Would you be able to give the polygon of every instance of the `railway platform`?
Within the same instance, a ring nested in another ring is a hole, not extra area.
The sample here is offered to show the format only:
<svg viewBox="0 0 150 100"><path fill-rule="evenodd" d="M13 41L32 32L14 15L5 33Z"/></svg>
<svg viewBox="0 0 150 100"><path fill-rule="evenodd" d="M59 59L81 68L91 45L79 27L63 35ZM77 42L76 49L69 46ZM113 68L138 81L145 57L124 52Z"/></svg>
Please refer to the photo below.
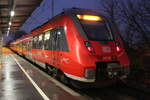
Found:
<svg viewBox="0 0 150 100"><path fill-rule="evenodd" d="M0 100L87 100L87 99L74 91L70 89L56 80L55 80L48 75L44 72L40 70L32 64L15 54L9 50L5 48L3 49L3 53L0 60L1 61L0 66Z"/></svg>

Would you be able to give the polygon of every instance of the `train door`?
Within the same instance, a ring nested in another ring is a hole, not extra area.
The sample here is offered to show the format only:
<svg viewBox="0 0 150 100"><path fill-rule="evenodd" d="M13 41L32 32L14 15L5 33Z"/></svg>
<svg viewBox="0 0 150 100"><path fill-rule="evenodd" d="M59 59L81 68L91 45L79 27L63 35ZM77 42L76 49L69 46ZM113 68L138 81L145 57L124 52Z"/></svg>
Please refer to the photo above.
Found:
<svg viewBox="0 0 150 100"><path fill-rule="evenodd" d="M52 52L50 48L52 47L50 46L49 45L50 35L50 31L46 31L43 35L43 45L44 43L43 48L44 49L43 52L44 56L43 54L44 58L45 63L47 63L51 64L51 56Z"/></svg>
<svg viewBox="0 0 150 100"><path fill-rule="evenodd" d="M23 55L23 43L21 41L20 46L21 50L20 51L20 55L24 56Z"/></svg>
<svg viewBox="0 0 150 100"><path fill-rule="evenodd" d="M32 39L32 60L34 63L35 54L36 42L36 38L35 35Z"/></svg>
<svg viewBox="0 0 150 100"><path fill-rule="evenodd" d="M32 55L33 58L32 58L34 61L35 63L36 61L38 57L37 58L38 54L38 41L39 37L37 36L35 36L33 42Z"/></svg>
<svg viewBox="0 0 150 100"><path fill-rule="evenodd" d="M45 60L44 53L45 55L44 48L44 43L43 34L40 34L39 37L39 50L40 48L39 53L40 59L39 60L43 63L45 63L44 58Z"/></svg>

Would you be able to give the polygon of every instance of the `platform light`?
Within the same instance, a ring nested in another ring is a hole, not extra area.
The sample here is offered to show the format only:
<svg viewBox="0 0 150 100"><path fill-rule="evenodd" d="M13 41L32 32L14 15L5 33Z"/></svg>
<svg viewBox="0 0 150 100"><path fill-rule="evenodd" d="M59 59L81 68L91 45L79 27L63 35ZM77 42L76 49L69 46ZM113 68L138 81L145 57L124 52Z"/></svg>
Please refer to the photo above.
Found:
<svg viewBox="0 0 150 100"><path fill-rule="evenodd" d="M78 19L86 20L93 21L101 21L103 19L99 16L93 15L78 15L80 14L76 15Z"/></svg>
<svg viewBox="0 0 150 100"><path fill-rule="evenodd" d="M9 21L9 25L12 25L11 21L10 23Z"/></svg>
<svg viewBox="0 0 150 100"><path fill-rule="evenodd" d="M9 31L7 31L7 37L9 35Z"/></svg>
<svg viewBox="0 0 150 100"><path fill-rule="evenodd" d="M10 27L7 29L10 30Z"/></svg>
<svg viewBox="0 0 150 100"><path fill-rule="evenodd" d="M15 12L13 11L10 12L11 17L13 17L15 14Z"/></svg>

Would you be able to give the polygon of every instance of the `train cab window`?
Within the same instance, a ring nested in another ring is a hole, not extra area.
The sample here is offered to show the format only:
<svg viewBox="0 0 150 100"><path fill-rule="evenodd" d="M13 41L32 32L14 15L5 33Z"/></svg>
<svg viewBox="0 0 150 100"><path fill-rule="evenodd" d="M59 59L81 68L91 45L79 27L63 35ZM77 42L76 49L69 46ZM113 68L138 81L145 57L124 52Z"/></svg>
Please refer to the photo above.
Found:
<svg viewBox="0 0 150 100"><path fill-rule="evenodd" d="M51 31L47 31L46 33L45 31L44 38L44 49L47 50L49 49L49 45L47 44L49 44L50 32Z"/></svg>
<svg viewBox="0 0 150 100"><path fill-rule="evenodd" d="M111 30L110 31L110 26L108 24L108 22L107 22L102 18L99 16L94 16L90 15L92 16L88 15L90 16L86 15L77 15L78 18L83 29L89 40L98 41L109 41L113 40L113 36Z"/></svg>
<svg viewBox="0 0 150 100"><path fill-rule="evenodd" d="M102 21L104 22L90 22L82 21L82 25L85 32L90 40L97 41L106 41L113 40L112 37L111 33L108 27L110 27L105 23L107 22Z"/></svg>

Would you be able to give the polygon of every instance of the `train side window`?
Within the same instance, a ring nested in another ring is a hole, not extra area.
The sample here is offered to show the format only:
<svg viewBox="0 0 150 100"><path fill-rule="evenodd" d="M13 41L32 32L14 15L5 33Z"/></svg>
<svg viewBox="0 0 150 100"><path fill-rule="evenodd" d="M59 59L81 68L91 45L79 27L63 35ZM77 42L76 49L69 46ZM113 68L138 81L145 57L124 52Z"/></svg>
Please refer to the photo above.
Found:
<svg viewBox="0 0 150 100"><path fill-rule="evenodd" d="M42 34L42 49L44 50L45 49L44 44L44 38L45 34L43 32Z"/></svg>
<svg viewBox="0 0 150 100"><path fill-rule="evenodd" d="M28 51L28 41L25 41L25 50Z"/></svg>
<svg viewBox="0 0 150 100"><path fill-rule="evenodd" d="M43 45L42 47L43 43L43 35L41 34L40 33L39 38L38 43L39 41L38 46L39 49L43 49Z"/></svg>
<svg viewBox="0 0 150 100"><path fill-rule="evenodd" d="M29 40L29 50L31 53L32 49L32 40Z"/></svg>
<svg viewBox="0 0 150 100"><path fill-rule="evenodd" d="M36 37L33 37L32 42L33 40L32 45L35 50L36 46Z"/></svg>
<svg viewBox="0 0 150 100"><path fill-rule="evenodd" d="M65 27L58 27L56 28L51 30L51 34L52 36L50 38L49 44L49 48L50 50L59 51L64 51L68 52L69 50L67 42L65 33L64 28Z"/></svg>
<svg viewBox="0 0 150 100"><path fill-rule="evenodd" d="M39 36L36 36L36 49L39 49Z"/></svg>
<svg viewBox="0 0 150 100"><path fill-rule="evenodd" d="M25 41L25 50L28 51L28 41Z"/></svg>
<svg viewBox="0 0 150 100"><path fill-rule="evenodd" d="M54 36L55 42L55 50L58 51L62 51L61 48L61 40L62 38L61 37L62 33L59 28L59 26L55 31L55 38Z"/></svg>
<svg viewBox="0 0 150 100"><path fill-rule="evenodd" d="M24 40L22 44L23 46L23 50L25 50L25 45Z"/></svg>
<svg viewBox="0 0 150 100"><path fill-rule="evenodd" d="M50 35L50 31L46 31L48 32L45 32L44 37L44 49L47 50L49 49L49 44L48 46Z"/></svg>
<svg viewBox="0 0 150 100"><path fill-rule="evenodd" d="M52 37L51 35L50 42L49 46L50 48L48 49L55 51L56 49L56 41L57 39L56 28L52 30L51 31Z"/></svg>
<svg viewBox="0 0 150 100"><path fill-rule="evenodd" d="M33 38L33 44L32 44L34 49L37 49L38 37L36 36L34 37Z"/></svg>
<svg viewBox="0 0 150 100"><path fill-rule="evenodd" d="M34 36L32 39L32 47L34 50Z"/></svg>
<svg viewBox="0 0 150 100"><path fill-rule="evenodd" d="M66 36L66 34L64 30L64 27L58 27L57 32L57 49L60 51L64 51L68 52L69 50L67 41Z"/></svg>

